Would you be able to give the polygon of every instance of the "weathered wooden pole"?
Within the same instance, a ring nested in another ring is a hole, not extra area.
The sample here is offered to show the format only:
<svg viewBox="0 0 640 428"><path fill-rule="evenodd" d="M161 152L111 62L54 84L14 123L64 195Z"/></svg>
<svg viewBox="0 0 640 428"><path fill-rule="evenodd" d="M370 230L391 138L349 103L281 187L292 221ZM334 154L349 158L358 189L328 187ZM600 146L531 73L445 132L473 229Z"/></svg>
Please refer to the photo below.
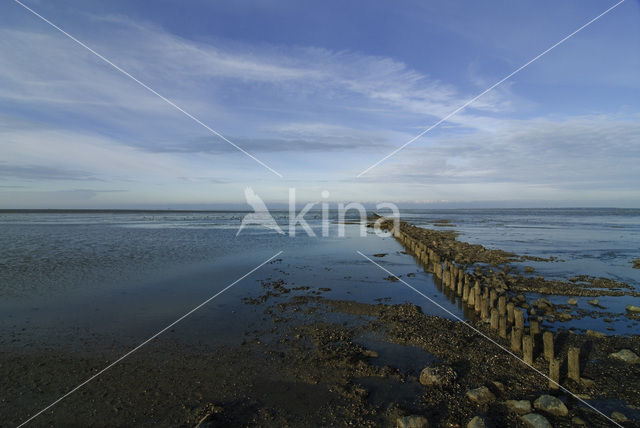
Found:
<svg viewBox="0 0 640 428"><path fill-rule="evenodd" d="M515 328L511 330L511 350L515 352L520 352L522 343L522 330L516 329Z"/></svg>
<svg viewBox="0 0 640 428"><path fill-rule="evenodd" d="M518 329L524 329L524 312L522 309L518 308L514 308L514 318L515 328Z"/></svg>
<svg viewBox="0 0 640 428"><path fill-rule="evenodd" d="M499 317L499 334L501 338L506 339L507 339L507 320L505 315L503 315Z"/></svg>
<svg viewBox="0 0 640 428"><path fill-rule="evenodd" d="M506 316L506 296L503 295L498 298L498 307L499 315L502 316Z"/></svg>
<svg viewBox="0 0 640 428"><path fill-rule="evenodd" d="M498 330L499 326L499 314L497 309L496 308L492 308L491 310L490 325L492 329L497 330Z"/></svg>
<svg viewBox="0 0 640 428"><path fill-rule="evenodd" d="M514 304L511 302L510 301L507 305L507 320L509 324L513 324L514 320Z"/></svg>
<svg viewBox="0 0 640 428"><path fill-rule="evenodd" d="M549 331L545 331L542 336L543 338L543 350L545 359L550 362L554 359L554 346L553 333Z"/></svg>
<svg viewBox="0 0 640 428"><path fill-rule="evenodd" d="M525 362L526 363L530 365L534 364L533 363L533 352L534 344L533 337L529 336L530 335L525 335L522 340L523 340L522 344L523 348L523 358Z"/></svg>
<svg viewBox="0 0 640 428"><path fill-rule="evenodd" d="M580 382L580 364L579 360L580 354L580 349L576 347L569 347L568 352L568 377L576 382Z"/></svg>
<svg viewBox="0 0 640 428"><path fill-rule="evenodd" d="M549 362L549 387L551 390L555 390L559 389L560 377L560 359L552 358Z"/></svg>

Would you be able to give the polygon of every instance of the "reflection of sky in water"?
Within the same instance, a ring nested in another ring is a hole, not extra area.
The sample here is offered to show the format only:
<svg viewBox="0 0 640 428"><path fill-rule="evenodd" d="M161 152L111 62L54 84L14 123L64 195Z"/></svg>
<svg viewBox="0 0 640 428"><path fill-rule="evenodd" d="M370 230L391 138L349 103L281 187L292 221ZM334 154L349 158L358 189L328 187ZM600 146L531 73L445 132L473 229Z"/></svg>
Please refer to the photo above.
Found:
<svg viewBox="0 0 640 428"><path fill-rule="evenodd" d="M255 226L247 227L236 239L235 234L244 213L0 214L0 235L3 239L0 255L0 311L6 316L0 321L1 343L57 342L80 343L88 338L115 338L134 342L167 324L278 251L283 250L282 262L268 265L208 305L188 320L180 331L180 338L208 342L233 341L252 324L261 325L264 307L241 304L241 298L265 294L258 279L284 279L288 286L309 285L312 289L329 288L324 297L377 303L382 297L391 303L411 302L420 305L425 313L451 317L400 283L384 280L389 275L354 253L357 249L368 255L386 253L385 257L374 259L458 316L464 315L460 301L439 291L430 274L424 273L393 239L376 237L369 229L367 237L358 237L359 225L346 225L347 238L338 238L336 217L333 213L329 238L310 238L299 226L295 239ZM566 261L547 263L526 262L540 273L566 277L579 273L626 279L637 286L640 271L630 269L629 259L638 257L640 222L640 212L576 215L557 210L530 214L526 211L460 211L411 212L404 215L424 224L443 218L452 220L463 236L459 239L525 254L544 256L555 255ZM613 325L621 333L634 333L638 326L623 316L615 315L610 323L587 317L564 324L581 329L591 328L602 331ZM592 308L582 297L578 307L605 312L623 312L627 299L598 297L605 309ZM307 217L316 234L321 235L321 214L313 213ZM288 217L279 211L274 217L286 231ZM554 303L566 303L567 296L550 296ZM611 225L625 225L624 233Z"/></svg>

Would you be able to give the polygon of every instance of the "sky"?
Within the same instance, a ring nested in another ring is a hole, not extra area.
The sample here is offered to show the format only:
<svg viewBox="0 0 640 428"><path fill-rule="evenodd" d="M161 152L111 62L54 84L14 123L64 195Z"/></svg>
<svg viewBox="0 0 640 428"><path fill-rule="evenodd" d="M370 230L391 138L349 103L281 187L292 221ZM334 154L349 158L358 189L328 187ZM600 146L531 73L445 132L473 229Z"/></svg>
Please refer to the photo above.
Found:
<svg viewBox="0 0 640 428"><path fill-rule="evenodd" d="M539 206L544 207L589 206L640 207L640 1L627 0L374 168L368 168L615 4L606 0L381 2L359 1L156 1L22 0L24 4L137 79L138 83L11 0L0 3L0 208L219 208L244 206L244 189L249 186L268 203L286 203L290 188L296 188L297 202L320 200L322 190L330 193L329 201L392 202L411 207Z"/></svg>

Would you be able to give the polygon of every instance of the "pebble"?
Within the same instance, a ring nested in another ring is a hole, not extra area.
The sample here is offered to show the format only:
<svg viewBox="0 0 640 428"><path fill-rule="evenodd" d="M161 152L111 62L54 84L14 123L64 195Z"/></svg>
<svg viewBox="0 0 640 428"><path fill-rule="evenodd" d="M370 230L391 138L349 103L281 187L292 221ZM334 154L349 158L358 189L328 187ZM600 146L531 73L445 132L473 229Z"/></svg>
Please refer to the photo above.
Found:
<svg viewBox="0 0 640 428"><path fill-rule="evenodd" d="M581 426L585 426L586 424L586 422L580 418L576 416L571 419L571 421L572 425Z"/></svg>
<svg viewBox="0 0 640 428"><path fill-rule="evenodd" d="M427 386L443 386L452 384L455 380L457 376L454 370L449 367L426 367L421 371L419 380L422 385Z"/></svg>
<svg viewBox="0 0 640 428"><path fill-rule="evenodd" d="M486 428L486 425L483 419L479 416L475 416L475 417L471 419L467 425L467 428Z"/></svg>
<svg viewBox="0 0 640 428"><path fill-rule="evenodd" d="M615 411L611 414L611 418L617 422L621 423L629 421L628 420L628 419L625 415L620 412L616 411Z"/></svg>
<svg viewBox="0 0 640 428"><path fill-rule="evenodd" d="M640 357L632 351L628 349L623 349L617 352L609 354L609 357L625 362L631 364L636 364L640 363Z"/></svg>
<svg viewBox="0 0 640 428"><path fill-rule="evenodd" d="M496 397L486 386L481 387L469 390L466 392L466 396L472 401L479 404L486 404L495 401Z"/></svg>
<svg viewBox="0 0 640 428"><path fill-rule="evenodd" d="M527 427L532 428L553 428L549 421L543 416L538 414L532 413L526 414L528 415L521 416L521 420L524 422Z"/></svg>
<svg viewBox="0 0 640 428"><path fill-rule="evenodd" d="M397 428L429 428L429 422L425 417L417 415L411 415L403 417L397 419L396 424Z"/></svg>
<svg viewBox="0 0 640 428"><path fill-rule="evenodd" d="M589 300L588 303L594 306L599 306L599 300L597 299L591 299L593 300Z"/></svg>
<svg viewBox="0 0 640 428"><path fill-rule="evenodd" d="M630 304L625 307L627 311L632 312L639 313L640 311L640 307L632 305L631 306Z"/></svg>
<svg viewBox="0 0 640 428"><path fill-rule="evenodd" d="M510 410L516 413L521 415L525 414L530 413L532 409L530 401L526 400L508 400L504 403Z"/></svg>
<svg viewBox="0 0 640 428"><path fill-rule="evenodd" d="M574 305L574 306L578 304L578 299L574 298L570 298L569 300L568 298L568 304L573 305Z"/></svg>
<svg viewBox="0 0 640 428"><path fill-rule="evenodd" d="M568 410L566 406L562 401L557 398L550 395L545 394L536 399L533 406L537 409L556 416L564 416L568 415Z"/></svg>

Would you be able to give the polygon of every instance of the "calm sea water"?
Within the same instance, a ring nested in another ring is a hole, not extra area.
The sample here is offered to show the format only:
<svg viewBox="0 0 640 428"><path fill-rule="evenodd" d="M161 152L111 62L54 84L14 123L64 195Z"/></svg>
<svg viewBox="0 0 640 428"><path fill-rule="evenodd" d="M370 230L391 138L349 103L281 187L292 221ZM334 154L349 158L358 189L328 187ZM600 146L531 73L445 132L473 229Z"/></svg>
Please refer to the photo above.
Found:
<svg viewBox="0 0 640 428"><path fill-rule="evenodd" d="M370 231L362 238L358 224L344 225L347 237L338 237L338 225L333 214L329 237L310 237L299 227L295 238L253 225L235 236L245 212L70 212L48 213L17 212L0 214L0 345L30 347L61 343L79 347L113 343L135 343L158 330L279 251L283 251L276 262L268 264L229 290L186 321L180 337L206 342L235 341L235 334L261 321L261 309L242 304L241 298L261 295L260 279L284 279L289 284L331 289L324 296L374 302L381 300L418 303L426 313L450 316L399 283L385 280L388 275L355 252L388 254L376 260L457 315L464 316L460 305L442 294L429 274L423 273L392 238L379 238ZM529 255L557 257L561 262L525 262L547 277L567 278L580 273L623 280L640 290L640 270L631 268L631 260L640 256L640 210L607 209L535 210L500 210L412 210L403 212L404 219L431 228L435 220L451 219L462 240ZM602 331L613 325L619 333L637 333L637 325L618 315L610 325L600 318L577 320L569 325L578 328L595 328ZM623 312L629 298L599 298L609 312ZM321 212L312 212L306 217L313 229L321 236ZM287 226L287 213L274 213L278 223ZM566 301L566 297L552 298L556 301ZM579 304L587 308L586 299Z"/></svg>

